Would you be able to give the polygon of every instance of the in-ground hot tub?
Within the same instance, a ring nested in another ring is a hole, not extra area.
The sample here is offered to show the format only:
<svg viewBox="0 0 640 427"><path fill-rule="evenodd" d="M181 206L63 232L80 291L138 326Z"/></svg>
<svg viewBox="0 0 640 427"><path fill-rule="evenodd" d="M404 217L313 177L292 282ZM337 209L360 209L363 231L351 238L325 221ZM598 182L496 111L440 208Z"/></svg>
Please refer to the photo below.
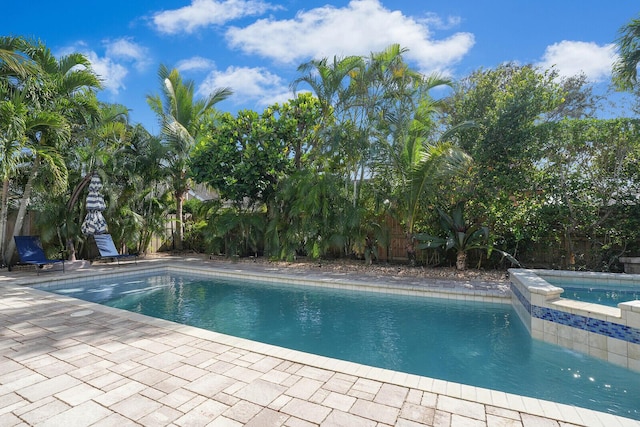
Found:
<svg viewBox="0 0 640 427"><path fill-rule="evenodd" d="M615 290L616 285L626 288L640 287L640 275L544 270L510 269L512 303L517 313L534 338L553 343L603 359L635 371L640 371L640 300L634 300L618 303L616 307L565 298L561 296L565 289L552 283L570 283L573 288L584 282L588 286L598 283Z"/></svg>

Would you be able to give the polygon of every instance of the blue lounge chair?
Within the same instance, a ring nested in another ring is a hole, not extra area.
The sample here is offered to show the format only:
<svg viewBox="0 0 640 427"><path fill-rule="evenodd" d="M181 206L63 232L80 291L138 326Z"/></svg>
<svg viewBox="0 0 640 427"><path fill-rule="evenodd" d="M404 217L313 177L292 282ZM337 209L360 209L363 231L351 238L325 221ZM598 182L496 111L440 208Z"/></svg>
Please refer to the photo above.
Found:
<svg viewBox="0 0 640 427"><path fill-rule="evenodd" d="M119 254L116 248L112 238L110 234L98 234L93 236L97 246L100 254L100 258L109 258L117 260L119 265L120 259L135 257L136 265L137 263L137 254Z"/></svg>
<svg viewBox="0 0 640 427"><path fill-rule="evenodd" d="M48 259L45 254L38 236L14 236L17 251L21 262L27 264L34 264L39 275L40 269L45 265L62 263L62 270L64 273L64 259Z"/></svg>

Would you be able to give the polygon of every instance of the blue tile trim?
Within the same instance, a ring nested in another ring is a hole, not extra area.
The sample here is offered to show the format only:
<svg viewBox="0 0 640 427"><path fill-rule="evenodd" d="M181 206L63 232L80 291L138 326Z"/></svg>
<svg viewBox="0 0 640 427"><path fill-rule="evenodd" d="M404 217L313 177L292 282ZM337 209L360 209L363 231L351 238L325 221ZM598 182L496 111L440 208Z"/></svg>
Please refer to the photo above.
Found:
<svg viewBox="0 0 640 427"><path fill-rule="evenodd" d="M510 285L510 289L513 294L523 306L531 316L532 313L531 306L530 302L519 290L512 282Z"/></svg>
<svg viewBox="0 0 640 427"><path fill-rule="evenodd" d="M510 285L511 290L518 300L533 317L559 324L564 325L633 343L640 344L640 329L602 320L592 318L585 316L572 314L558 310L532 305L513 284Z"/></svg>

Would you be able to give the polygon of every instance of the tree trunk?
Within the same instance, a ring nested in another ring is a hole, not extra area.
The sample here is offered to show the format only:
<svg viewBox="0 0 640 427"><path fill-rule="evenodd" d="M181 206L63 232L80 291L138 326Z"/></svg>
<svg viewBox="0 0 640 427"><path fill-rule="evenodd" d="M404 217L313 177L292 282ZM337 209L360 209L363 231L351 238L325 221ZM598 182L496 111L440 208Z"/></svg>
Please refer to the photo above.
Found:
<svg viewBox="0 0 640 427"><path fill-rule="evenodd" d="M8 211L8 201L9 183L9 179L3 181L3 186L2 191L0 211L0 253L3 257L3 265L9 265L10 260L4 257L6 241L6 234Z"/></svg>
<svg viewBox="0 0 640 427"><path fill-rule="evenodd" d="M184 192L175 192L176 204L176 215L177 219L176 230L176 250L180 251L183 250L183 240L184 236L183 229L183 210Z"/></svg>
<svg viewBox="0 0 640 427"><path fill-rule="evenodd" d="M406 244L405 248L407 253L407 256L409 263L410 266L415 266L416 264L416 256L415 239L413 233L407 232L405 238L406 236Z"/></svg>
<svg viewBox="0 0 640 427"><path fill-rule="evenodd" d="M72 239L71 237L67 239L66 245L66 249L69 255L68 256L68 260L72 262L77 260L76 257L76 252L73 237Z"/></svg>
<svg viewBox="0 0 640 427"><path fill-rule="evenodd" d="M463 251L459 251L458 253L457 251L456 262L456 269L459 271L463 271L467 269L467 253Z"/></svg>
<svg viewBox="0 0 640 427"><path fill-rule="evenodd" d="M93 175L95 171L90 171L80 182L75 188L70 199L67 204L67 209L70 213L75 206L83 189L89 184ZM74 240L72 236L68 236L66 242L66 250L68 254L68 260L72 262L77 260Z"/></svg>
<svg viewBox="0 0 640 427"><path fill-rule="evenodd" d="M30 203L30 197L32 193L34 182L38 172L39 159L36 158L36 160L32 169L25 187L23 195L20 201L20 204L13 231L11 238L8 242L4 257L7 261L11 259L15 250L15 242L12 236L20 235L28 207Z"/></svg>

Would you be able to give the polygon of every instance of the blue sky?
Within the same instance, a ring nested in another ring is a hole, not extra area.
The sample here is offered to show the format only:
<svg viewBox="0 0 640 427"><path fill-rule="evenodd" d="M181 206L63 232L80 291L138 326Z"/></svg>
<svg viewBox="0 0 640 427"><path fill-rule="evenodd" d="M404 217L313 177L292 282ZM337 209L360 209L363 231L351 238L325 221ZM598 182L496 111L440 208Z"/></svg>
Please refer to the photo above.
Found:
<svg viewBox="0 0 640 427"><path fill-rule="evenodd" d="M596 84L605 85L610 79L611 64L615 59L614 43L620 27L639 15L640 9L635 1L568 0L450 0L444 1L392 0L280 0L144 0L78 1L24 0L3 3L0 25L2 35L20 35L40 39L57 55L78 51L85 54L103 79L105 88L99 96L104 101L121 103L131 109L131 119L144 125L152 132L157 133L156 119L146 103L146 95L159 93L158 67L160 63L180 69L184 78L193 80L202 94L213 88L231 87L235 94L217 106L221 110L234 112L244 108L261 111L265 106L290 99L289 83L298 76L297 66L313 58L367 54L382 50L394 42L410 50L404 58L415 68L425 73L440 72L454 78L464 77L480 67L491 68L508 61L556 68L563 75L573 75L582 71Z"/></svg>

